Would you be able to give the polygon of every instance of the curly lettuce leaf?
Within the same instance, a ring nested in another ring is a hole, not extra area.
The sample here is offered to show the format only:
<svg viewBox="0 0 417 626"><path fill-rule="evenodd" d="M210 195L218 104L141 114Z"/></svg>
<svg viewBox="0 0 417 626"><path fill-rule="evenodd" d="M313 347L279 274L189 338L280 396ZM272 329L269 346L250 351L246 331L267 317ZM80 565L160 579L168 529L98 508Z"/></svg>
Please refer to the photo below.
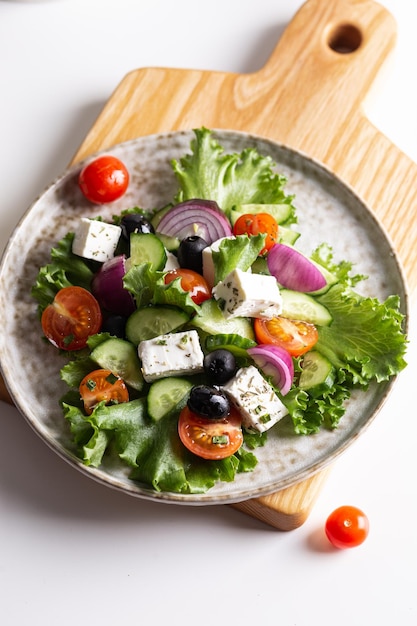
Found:
<svg viewBox="0 0 417 626"><path fill-rule="evenodd" d="M284 188L287 181L286 177L274 171L275 164L270 156L261 156L255 148L244 149L240 154L235 153L231 154L225 153L223 148L212 136L212 132L206 128L194 129L195 137L191 143L191 154L187 154L178 161L174 159L171 163L179 185L179 190L174 201L179 202L195 198L207 199L216 201L220 208L228 215L234 206L245 204L287 204L291 206L291 216L285 222L289 224L296 222L295 209L292 204L293 196L286 195Z"/></svg>
<svg viewBox="0 0 417 626"><path fill-rule="evenodd" d="M189 291L184 290L181 285L181 278L179 277L168 284L164 284L164 279L160 278L155 284L155 286L152 300L152 304L163 305L169 305L177 307L183 310L190 317L200 311L200 307L192 299Z"/></svg>
<svg viewBox="0 0 417 626"><path fill-rule="evenodd" d="M152 270L152 263L145 263L140 265L133 265L126 273L123 278L124 287L131 293L135 300L136 306L138 309L146 306L151 302L156 282L158 280L159 274Z"/></svg>
<svg viewBox="0 0 417 626"><path fill-rule="evenodd" d="M93 275L93 271L86 261L72 253L72 244L75 233L68 233L51 251L51 263L44 266L39 270L36 282L32 288L31 293L32 296L38 303L40 313L53 301L56 294L61 288L67 287L73 285L77 285L89 290Z"/></svg>
<svg viewBox="0 0 417 626"><path fill-rule="evenodd" d="M291 417L295 433L299 435L308 435L317 433L323 427L330 429L336 428L345 412L345 402L350 398L351 392L344 381L344 375L342 374L339 380L330 388L317 397L310 396L307 392L294 385L290 392L281 398L288 410Z"/></svg>
<svg viewBox="0 0 417 626"><path fill-rule="evenodd" d="M328 308L333 318L332 324L326 327L318 327L319 339L315 347L338 369L346 370L352 378L352 384L366 388L370 381L382 382L397 374L406 366L405 355L407 340L402 328L404 316L399 309L399 296L389 296L384 303L375 298L363 297L338 283L316 299Z"/></svg>
<svg viewBox="0 0 417 626"><path fill-rule="evenodd" d="M83 378L98 367L96 362L91 358L90 353L99 345L112 337L111 333L105 332L101 332L89 337L87 341L87 348L81 351L75 352L71 354L71 359L60 369L60 378L72 389L78 389Z"/></svg>
<svg viewBox="0 0 417 626"><path fill-rule="evenodd" d="M324 268L337 278L338 283L349 287L353 287L361 281L366 279L368 276L361 274L352 274L353 263L349 261L343 260L337 263L334 260L334 256L332 247L326 243L322 243L315 249L311 255L311 259Z"/></svg>
<svg viewBox="0 0 417 626"><path fill-rule="evenodd" d="M212 249L212 259L214 267L214 285L224 279L230 272L236 268L246 271L252 266L264 246L265 234L257 234L259 235L249 237L248 235L239 235L232 239L223 239L218 250Z"/></svg>
<svg viewBox="0 0 417 626"><path fill-rule="evenodd" d="M122 404L105 406L102 402L96 407L90 416L85 416L80 407L63 400L62 404L65 415L79 449L80 456L86 465L97 467L102 463L104 455L114 449L120 458L133 469L130 478L148 485L157 491L168 491L180 493L204 493L218 481L233 481L237 473L252 471L257 463L256 457L249 451L242 449L230 457L219 461L205 461L190 454L181 444L178 435L176 414L154 422L147 417L145 397Z"/></svg>

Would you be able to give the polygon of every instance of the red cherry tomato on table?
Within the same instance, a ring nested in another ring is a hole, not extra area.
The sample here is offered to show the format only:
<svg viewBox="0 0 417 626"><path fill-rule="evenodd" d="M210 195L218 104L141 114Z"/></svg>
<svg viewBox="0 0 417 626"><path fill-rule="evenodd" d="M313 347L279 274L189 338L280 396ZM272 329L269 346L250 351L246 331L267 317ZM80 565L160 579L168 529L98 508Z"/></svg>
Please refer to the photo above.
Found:
<svg viewBox="0 0 417 626"><path fill-rule="evenodd" d="M209 460L219 460L233 455L241 446L243 442L243 436L241 426L241 418L239 413L233 406L228 416L219 421L202 417L192 411L187 406L181 411L178 424L178 431L180 439L185 447L194 454L202 458Z"/></svg>
<svg viewBox="0 0 417 626"><path fill-rule="evenodd" d="M87 414L91 414L95 406L103 401L107 404L117 404L130 401L127 387L123 380L119 377L114 375L110 370L102 369L91 371L81 382L79 388L80 394L83 401L85 410Z"/></svg>
<svg viewBox="0 0 417 626"><path fill-rule="evenodd" d="M123 163L115 157L111 156L101 156L87 164L81 171L78 180L80 188L85 197L90 201L97 204L112 202L121 197L126 191L129 181L129 174L127 169Z"/></svg>
<svg viewBox="0 0 417 626"><path fill-rule="evenodd" d="M318 340L318 332L316 328L313 324L298 320L292 320L281 317L277 317L270 319L264 319L256 318L254 322L255 335L258 343L263 344L270 344L278 346L284 349L292 356L300 356L312 348Z"/></svg>
<svg viewBox="0 0 417 626"><path fill-rule="evenodd" d="M168 271L164 278L165 284L168 284L179 278L182 289L189 292L192 299L196 304L200 304L211 297L211 291L204 277L192 270L181 268Z"/></svg>
<svg viewBox="0 0 417 626"><path fill-rule="evenodd" d="M333 546L340 549L356 547L363 543L367 537L369 532L369 521L364 512L357 508L352 506L341 506L333 511L326 520L325 529L326 535Z"/></svg>
<svg viewBox="0 0 417 626"><path fill-rule="evenodd" d="M86 347L88 337L99 332L102 324L102 314L99 304L92 294L84 288L76 286L69 286L58 291L53 302L44 309L41 319L41 323L44 334L53 345L64 350L78 350Z"/></svg>
<svg viewBox="0 0 417 626"><path fill-rule="evenodd" d="M245 214L240 216L235 223L233 229L233 235L241 235L246 234L251 235L266 234L265 243L264 247L259 254L264 254L278 241L278 225L274 217L267 213L261 213L257 214Z"/></svg>

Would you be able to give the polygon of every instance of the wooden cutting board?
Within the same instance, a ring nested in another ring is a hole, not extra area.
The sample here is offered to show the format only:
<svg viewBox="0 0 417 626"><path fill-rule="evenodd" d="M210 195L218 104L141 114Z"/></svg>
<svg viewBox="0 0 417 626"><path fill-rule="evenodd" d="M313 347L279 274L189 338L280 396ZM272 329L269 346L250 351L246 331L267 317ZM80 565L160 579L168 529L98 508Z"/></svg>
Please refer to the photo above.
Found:
<svg viewBox="0 0 417 626"><path fill-rule="evenodd" d="M74 157L74 163L97 151L107 149L114 144L148 134L201 127L246 131L283 143L321 161L354 190L371 208L385 227L404 266L411 296L415 296L417 281L416 256L417 166L369 122L361 108L381 67L395 45L396 25L387 10L371 0L308 0L291 21L265 66L250 75L186 69L146 68L134 70L125 76L114 92ZM304 481L274 494L245 502L233 506L281 530L290 530L300 526L307 518L326 479L327 469ZM5 386L0 384L0 398L11 402Z"/></svg>

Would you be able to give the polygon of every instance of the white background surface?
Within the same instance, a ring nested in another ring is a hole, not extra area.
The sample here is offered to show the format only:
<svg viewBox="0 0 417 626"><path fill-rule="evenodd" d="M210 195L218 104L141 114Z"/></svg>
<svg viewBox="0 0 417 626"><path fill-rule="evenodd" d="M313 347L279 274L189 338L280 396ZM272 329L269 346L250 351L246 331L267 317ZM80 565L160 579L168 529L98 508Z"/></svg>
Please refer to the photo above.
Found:
<svg viewBox="0 0 417 626"><path fill-rule="evenodd" d="M337 461L306 523L296 530L285 534L228 507L179 507L142 501L115 492L80 475L46 447L12 406L0 404L0 621L3 626L144 623L273 625L290 626L395 624L405 626L417 624L416 453L417 434L415 400L416 344L413 340L408 358L410 365L400 377L387 404L363 436ZM63 0L37 1L0 0L0 251L26 207L69 162L114 88L127 72L138 67L165 66L239 72L252 72L265 64L285 26L302 3L294 0L212 0L204 4L193 0ZM386 0L382 3L392 12L398 23L398 44L391 65L368 114L372 121L413 159L417 160L416 4L407 0ZM366 510L372 524L369 538L360 548L335 552L324 539L323 528L327 515L340 504L353 504ZM411 330L415 340L415 311Z"/></svg>

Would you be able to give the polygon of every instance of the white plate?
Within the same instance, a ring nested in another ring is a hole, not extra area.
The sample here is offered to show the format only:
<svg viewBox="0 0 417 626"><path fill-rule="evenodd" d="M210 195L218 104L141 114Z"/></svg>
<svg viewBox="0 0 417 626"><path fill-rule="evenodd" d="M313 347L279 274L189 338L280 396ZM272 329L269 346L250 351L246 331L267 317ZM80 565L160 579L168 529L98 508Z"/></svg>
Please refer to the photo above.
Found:
<svg viewBox="0 0 417 626"><path fill-rule="evenodd" d="M15 231L4 254L0 271L0 315L2 322L0 348L2 372L14 402L27 421L50 447L75 467L93 479L131 495L168 502L197 505L231 503L265 495L287 487L322 469L346 449L369 424L383 404L394 381L373 386L366 392L354 393L338 428L334 431L323 430L314 436L295 436L291 424L286 418L270 432L267 445L256 451L259 463L252 473L238 475L234 483L220 483L204 495L186 495L155 492L128 479L129 468L112 464L96 469L85 466L76 456L67 424L61 413L58 400L67 387L60 381L59 371L63 361L54 348L42 340L36 305L29 294L39 268L49 261L50 250L68 231L73 230L81 216L110 218L123 209L137 205L146 208L163 207L177 190L169 159L180 157L189 150L193 132L176 132L144 137L115 146L106 152L123 159L130 172L131 180L128 191L122 199L110 205L94 207L82 197L76 182L82 164L68 170L32 205ZM370 276L360 286L361 293L384 300L390 294L400 295L404 314L407 306L406 290L401 268L386 234L371 212L354 193L318 163L299 153L270 141L234 131L218 131L215 135L227 151L241 151L244 147L255 146L261 154L269 154L277 164L277 170L288 177L287 193L294 193L301 235L296 246L309 253L322 241L332 245L336 260L346 259L355 262L355 272Z"/></svg>

